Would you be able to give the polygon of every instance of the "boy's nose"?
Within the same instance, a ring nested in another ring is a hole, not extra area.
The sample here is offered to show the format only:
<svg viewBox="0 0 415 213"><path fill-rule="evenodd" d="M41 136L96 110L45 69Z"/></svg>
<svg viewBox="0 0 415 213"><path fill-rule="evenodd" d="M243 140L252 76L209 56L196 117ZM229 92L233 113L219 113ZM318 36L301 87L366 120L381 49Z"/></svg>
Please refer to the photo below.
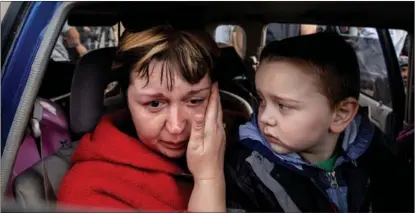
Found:
<svg viewBox="0 0 415 213"><path fill-rule="evenodd" d="M277 124L276 119L267 109L268 108L264 108L263 112L261 113L260 114L258 119L261 123L271 126L275 126Z"/></svg>

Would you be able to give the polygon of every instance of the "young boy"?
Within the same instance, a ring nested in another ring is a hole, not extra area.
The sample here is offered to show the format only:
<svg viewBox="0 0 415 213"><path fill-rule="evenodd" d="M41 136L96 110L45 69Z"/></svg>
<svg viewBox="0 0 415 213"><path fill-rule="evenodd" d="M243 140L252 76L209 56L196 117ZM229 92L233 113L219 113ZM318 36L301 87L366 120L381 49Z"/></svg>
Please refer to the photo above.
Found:
<svg viewBox="0 0 415 213"><path fill-rule="evenodd" d="M372 125L363 109L359 109L360 74L357 59L353 49L338 35L325 33L319 33L311 35L300 36L270 43L263 49L255 79L260 105L252 120L239 128L239 142L228 149L225 168L227 190L227 207L231 210L238 210L262 212L327 212L412 211L408 209L400 209L405 198L399 196L406 187L402 182L401 165L385 144L390 144L381 132Z"/></svg>

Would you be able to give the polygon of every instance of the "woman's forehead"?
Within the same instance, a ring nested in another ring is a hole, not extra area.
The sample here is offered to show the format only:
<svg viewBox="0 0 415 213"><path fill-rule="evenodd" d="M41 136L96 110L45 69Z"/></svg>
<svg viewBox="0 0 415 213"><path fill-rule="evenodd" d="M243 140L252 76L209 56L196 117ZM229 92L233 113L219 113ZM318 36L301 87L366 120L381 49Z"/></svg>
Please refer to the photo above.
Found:
<svg viewBox="0 0 415 213"><path fill-rule="evenodd" d="M190 83L185 79L183 75L182 68L173 62L162 60L152 60L149 64L146 72L143 72L139 75L135 72L132 73L131 83L136 84L142 87L158 88L163 89L168 89L172 90L174 87L182 89L187 87L191 88L195 87L204 86L207 84L210 84L210 79L208 73L196 83Z"/></svg>
<svg viewBox="0 0 415 213"><path fill-rule="evenodd" d="M183 78L178 70L172 70L173 72L162 71L163 67L162 62L157 62L152 65L150 63L149 69L149 73L148 78L144 76L136 76L131 79L131 83L134 89L137 94L157 93L170 94L187 94L188 92L201 90L205 89L210 86L211 82L209 76L207 75L203 78L196 84L191 84Z"/></svg>

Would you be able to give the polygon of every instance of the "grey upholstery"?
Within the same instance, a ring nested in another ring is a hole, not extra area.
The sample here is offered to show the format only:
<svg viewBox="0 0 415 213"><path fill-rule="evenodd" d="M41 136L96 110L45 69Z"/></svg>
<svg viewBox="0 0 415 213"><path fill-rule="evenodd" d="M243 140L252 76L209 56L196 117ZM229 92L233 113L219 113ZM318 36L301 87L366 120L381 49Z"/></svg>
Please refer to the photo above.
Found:
<svg viewBox="0 0 415 213"><path fill-rule="evenodd" d="M110 71L112 60L115 54L115 48L104 48L92 51L82 57L75 69L71 87L70 108L70 126L74 133L80 136L93 130L104 112L104 90L109 81L114 78ZM46 204L46 200L55 202L58 188L63 177L70 167L70 158L76 145L76 143L69 147L60 149L54 154L37 163L33 166L17 176L13 184L13 191L16 201L23 206L30 206L42 204ZM45 167L46 174L43 174L42 161ZM46 183L44 186L44 177Z"/></svg>
<svg viewBox="0 0 415 213"><path fill-rule="evenodd" d="M69 147L62 148L52 155L44 159L43 161L48 178L46 180L46 186L44 186L44 176L42 166L42 162L37 163L17 177L13 183L13 191L16 201L24 207L33 206L46 205L45 199L47 194L47 199L50 201L56 201L58 188L63 177L70 167L70 161L72 154L76 147L77 142L73 142ZM44 191L47 190L47 193Z"/></svg>

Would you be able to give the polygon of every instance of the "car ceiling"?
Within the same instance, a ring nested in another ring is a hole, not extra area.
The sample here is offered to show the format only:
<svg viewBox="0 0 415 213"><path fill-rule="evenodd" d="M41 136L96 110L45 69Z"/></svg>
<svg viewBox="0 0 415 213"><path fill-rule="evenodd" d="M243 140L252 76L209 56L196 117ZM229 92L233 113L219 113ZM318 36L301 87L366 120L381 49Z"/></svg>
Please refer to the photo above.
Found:
<svg viewBox="0 0 415 213"><path fill-rule="evenodd" d="M107 26L114 25L121 21L126 28L140 30L159 24L168 23L186 28L199 28L212 23L221 22L234 23L250 21L262 23L266 24L274 22L287 23L303 23L329 25L368 26L383 28L389 28L404 29L413 33L414 17L414 2L373 2L276 2L270 1L240 2L235 1L195 2L158 2L77 2L75 7L69 17L69 24L75 26Z"/></svg>

